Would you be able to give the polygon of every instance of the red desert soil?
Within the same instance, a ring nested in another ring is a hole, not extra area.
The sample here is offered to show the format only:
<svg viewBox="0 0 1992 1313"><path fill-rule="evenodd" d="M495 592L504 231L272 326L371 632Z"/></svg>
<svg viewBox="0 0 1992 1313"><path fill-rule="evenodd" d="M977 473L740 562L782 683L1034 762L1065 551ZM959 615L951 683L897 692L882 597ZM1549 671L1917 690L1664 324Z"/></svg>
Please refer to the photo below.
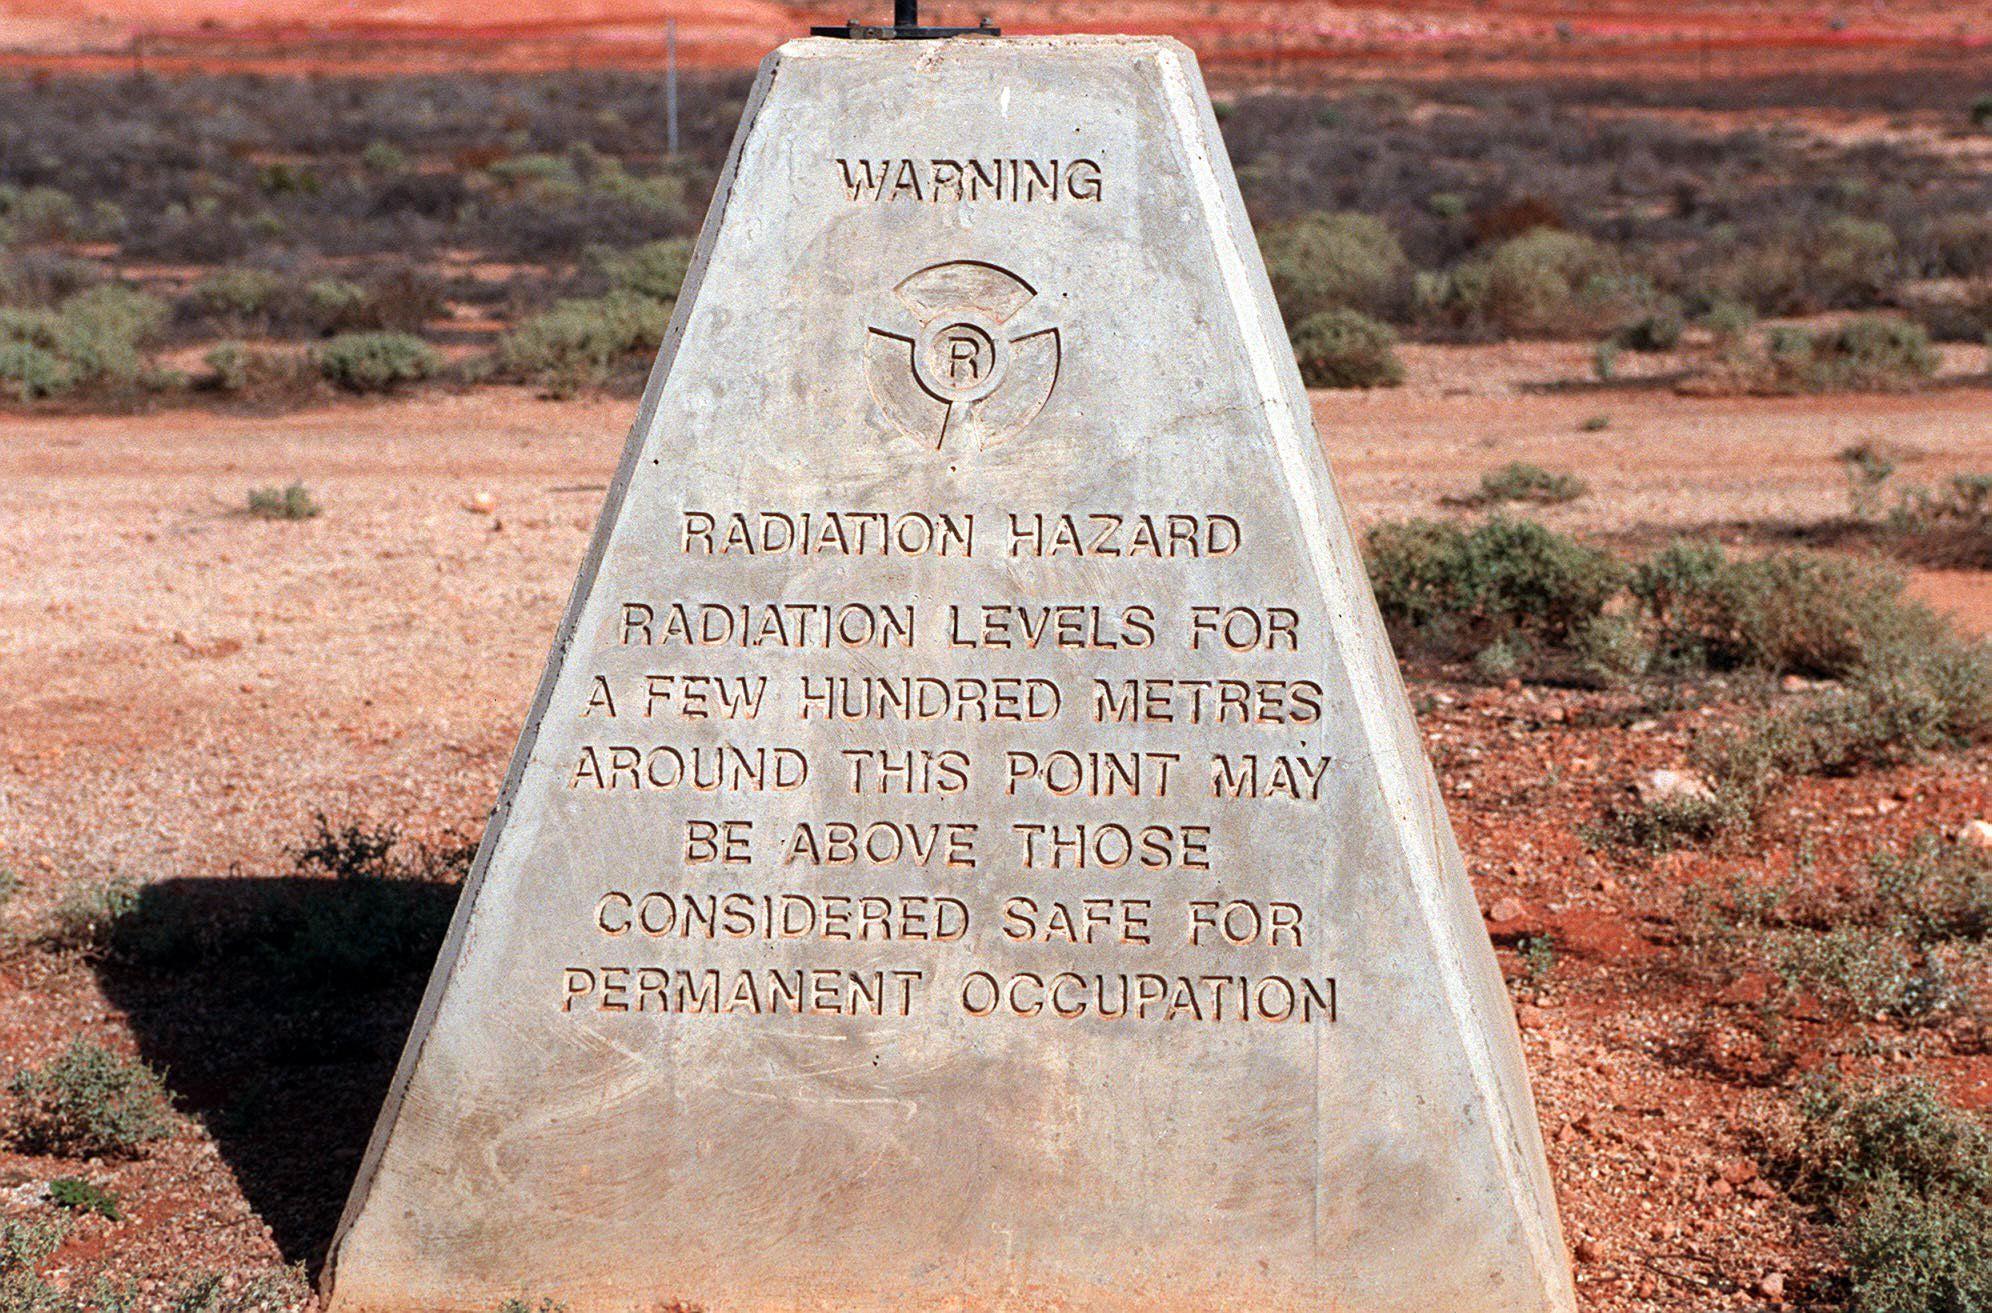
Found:
<svg viewBox="0 0 1992 1313"><path fill-rule="evenodd" d="M1689 0L1659 8L1629 0L1409 0L1398 3L1334 3L1312 0L931 0L922 13L931 22L972 23L986 14L1010 32L1162 32L1187 40L1213 65L1350 68L1368 63L1405 76L1462 72L1615 71L1636 66L1641 73L1789 72L1794 55L1840 67L1898 67L1917 58L1983 51L1992 39L1992 11L1951 0L1898 0L1886 7L1793 0ZM12 0L0 14L0 63L77 68L126 66L141 59L151 68L340 68L373 72L650 64L662 56L665 25L676 22L681 58L700 67L743 67L810 24L877 19L890 10L885 0L652 0L511 6L500 15L464 0L363 0L334 9L300 0Z"/></svg>
<svg viewBox="0 0 1992 1313"><path fill-rule="evenodd" d="M420 839L476 831L490 806L635 402L599 399L554 403L492 389L262 418L179 411L139 417L0 418L0 863L27 882L6 918L24 930L76 882L280 874L315 813L399 824ZM1746 851L1694 850L1652 859L1595 852L1578 834L1639 772L1683 763L1696 709L1601 714L1612 695L1539 688L1486 689L1418 679L1411 685L1479 894L1508 967L1587 1310L1764 1308L1755 1289L1779 1272L1799 1305L1830 1261L1817 1227L1771 1182L1759 1129L1784 1103L1738 999L1680 969L1687 888L1784 874L1799 859L1853 869L1874 845L1992 815L1992 752L1797 788ZM1593 495L1544 516L1565 528L1650 534L1737 521L1817 521L1845 508L1838 449L1885 433L1913 479L1992 468L1992 390L1794 401L1516 392L1502 380L1536 374L1544 348L1414 349L1412 385L1386 394L1318 394L1315 406L1344 495L1359 521L1425 513L1496 465L1519 458L1581 473ZM141 1162L87 1165L126 1200L128 1221L82 1223L61 1261L77 1273L108 1257L127 1271L172 1274L317 1257L351 1165L314 1159L280 1178L227 1150L227 1121L202 1117ZM0 1072L43 1059L77 1033L130 1047L140 1019L85 961L0 951ZM1870 1074L1925 1070L1961 1103L1992 1105L1992 1053L1916 1042L1856 1044L1845 1029L1798 1017L1786 1035L1786 1062ZM237 513L248 487L305 480L326 513L302 523L265 523ZM78 1167L0 1151L0 1214ZM1981 629L1992 617L1985 575L1932 578L1932 595ZM1560 946L1546 979L1524 981L1515 941L1547 929ZM378 1095L361 1089L346 1112L361 1129ZM495 514L469 509L476 493L491 494ZM227 1091L181 1093L217 1104Z"/></svg>

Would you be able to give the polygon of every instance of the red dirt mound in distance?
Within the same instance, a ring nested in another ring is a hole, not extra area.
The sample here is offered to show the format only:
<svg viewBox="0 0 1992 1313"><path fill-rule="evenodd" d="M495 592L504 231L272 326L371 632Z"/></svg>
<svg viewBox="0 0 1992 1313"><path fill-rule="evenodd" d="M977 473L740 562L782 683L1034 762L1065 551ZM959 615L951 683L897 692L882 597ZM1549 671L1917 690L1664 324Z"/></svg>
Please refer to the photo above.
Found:
<svg viewBox="0 0 1992 1313"><path fill-rule="evenodd" d="M1401 3L1329 3L1307 0L931 0L922 11L928 22L972 23L985 14L1011 32L1161 32L1187 40L1211 66L1306 76L1310 68L1352 73L1373 64L1391 73L1700 72L1786 71L1800 58L1809 66L1891 67L1935 54L1992 53L1992 6L1949 0L1896 0L1884 7L1843 0L1679 0L1660 8L1642 0L1405 0ZM675 22L680 59L690 67L747 68L776 44L816 23L883 19L888 0L787 3L773 0L530 0L501 9L465 0L352 0L332 7L307 0L10 0L0 12L0 65L63 68L390 72L654 65L662 57L667 26Z"/></svg>

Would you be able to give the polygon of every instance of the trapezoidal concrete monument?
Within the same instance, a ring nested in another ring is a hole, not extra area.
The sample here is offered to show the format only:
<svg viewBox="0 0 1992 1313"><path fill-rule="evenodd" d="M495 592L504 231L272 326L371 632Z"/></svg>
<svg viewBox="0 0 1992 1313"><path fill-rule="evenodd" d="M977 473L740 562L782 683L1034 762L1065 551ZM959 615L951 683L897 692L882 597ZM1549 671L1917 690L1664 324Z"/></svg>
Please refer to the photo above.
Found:
<svg viewBox="0 0 1992 1313"><path fill-rule="evenodd" d="M344 1218L328 1272L337 1313L488 1309L507 1296L553 1296L578 1313L630 1313L682 1303L720 1310L1344 1310L1348 1313L1532 1313L1572 1308L1568 1271L1512 1015L1321 448L1193 58L1162 39L965 39L936 43L798 40L762 68L674 319L484 842Z"/></svg>

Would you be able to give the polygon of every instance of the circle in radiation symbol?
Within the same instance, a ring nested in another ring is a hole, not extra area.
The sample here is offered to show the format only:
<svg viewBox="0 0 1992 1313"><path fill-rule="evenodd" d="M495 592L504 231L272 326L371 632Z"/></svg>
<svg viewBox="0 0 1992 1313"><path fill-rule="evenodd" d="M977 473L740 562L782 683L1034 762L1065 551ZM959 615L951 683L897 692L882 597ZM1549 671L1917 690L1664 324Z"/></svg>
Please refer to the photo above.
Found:
<svg viewBox="0 0 1992 1313"><path fill-rule="evenodd" d="M1008 345L995 321L973 310L956 310L940 315L920 328L913 354L915 370L923 387L938 399L952 403L974 402L990 395L1001 385L1008 361Z"/></svg>

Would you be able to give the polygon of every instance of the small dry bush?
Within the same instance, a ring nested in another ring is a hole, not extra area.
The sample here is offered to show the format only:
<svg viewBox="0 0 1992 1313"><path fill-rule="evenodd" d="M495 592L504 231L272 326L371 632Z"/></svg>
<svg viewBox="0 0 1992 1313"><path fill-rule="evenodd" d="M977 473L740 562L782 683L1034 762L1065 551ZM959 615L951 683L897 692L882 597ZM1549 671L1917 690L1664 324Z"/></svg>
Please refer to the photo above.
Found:
<svg viewBox="0 0 1992 1313"><path fill-rule="evenodd" d="M1853 391L1902 391L1917 388L1935 376L1941 362L1923 326L1895 317L1864 315L1825 331L1786 327L1774 328L1764 335L1759 349L1723 352L1706 381L1717 388L1771 394Z"/></svg>
<svg viewBox="0 0 1992 1313"><path fill-rule="evenodd" d="M1483 475L1475 492L1455 500L1460 504L1472 506L1494 506L1517 502L1541 505L1560 505L1579 499L1589 492L1588 484L1577 476L1562 471L1552 471L1528 462L1511 462Z"/></svg>
<svg viewBox="0 0 1992 1313"><path fill-rule="evenodd" d="M132 1157L171 1132L170 1102L160 1075L141 1061L117 1053L88 1040L79 1039L49 1064L17 1074L8 1087L16 1102L11 1128L16 1141L31 1152L46 1152L71 1157Z"/></svg>
<svg viewBox="0 0 1992 1313"><path fill-rule="evenodd" d="M152 382L143 349L155 336L170 312L163 301L120 285L106 284L69 296L54 309L0 308L0 386L22 401L66 395L88 389L134 389Z"/></svg>
<svg viewBox="0 0 1992 1313"><path fill-rule="evenodd" d="M1992 1306L1992 1136L1978 1119L1945 1103L1927 1083L1914 1079L1857 1092L1832 1083L1814 1086L1802 1097L1783 1158L1797 1197L1817 1208L1835 1226L1847 1266L1853 1313L1972 1313Z"/></svg>
<svg viewBox="0 0 1992 1313"><path fill-rule="evenodd" d="M1709 249L1699 291L1704 301L1729 300L1766 315L1807 314L1837 308L1867 308L1883 302L1904 275L1897 235L1886 223L1840 215L1817 223L1780 226Z"/></svg>
<svg viewBox="0 0 1992 1313"><path fill-rule="evenodd" d="M591 252L592 261L611 289L666 302L675 301L681 291L693 252L693 243L687 239L667 239L620 251L599 247Z"/></svg>
<svg viewBox="0 0 1992 1313"><path fill-rule="evenodd" d="M1617 331L1624 324L1651 313L1660 299L1650 280L1630 267L1622 255L1602 243L1579 234L1549 229L1539 229L1500 243L1491 252L1462 263L1429 290L1427 300L1439 315L1464 328L1511 337L1592 337Z"/></svg>
<svg viewBox="0 0 1992 1313"><path fill-rule="evenodd" d="M1402 315L1409 303L1412 269L1396 236L1379 217L1353 212L1315 212L1265 230L1260 242L1276 297L1286 322L1297 327L1316 315L1337 310L1356 311L1368 316L1390 318Z"/></svg>
<svg viewBox="0 0 1992 1313"><path fill-rule="evenodd" d="M441 372L443 362L439 354L419 338L404 332L385 331L340 333L313 350L311 358L322 377L337 386L353 392L378 393L394 391L407 384L430 378Z"/></svg>
<svg viewBox="0 0 1992 1313"><path fill-rule="evenodd" d="M301 401L320 391L320 378L316 365L307 355L253 348L239 342L225 341L208 350L202 359L210 373L197 383L233 399L249 401Z"/></svg>
<svg viewBox="0 0 1992 1313"><path fill-rule="evenodd" d="M1717 544L1677 541L1638 565L1629 584L1650 624L1658 658L1677 668L1726 671L1752 667L1770 674L1836 678L1849 674L1883 649L1941 637L1947 629L1931 612L1906 598L1902 574L1876 562L1812 552L1788 552L1757 558L1735 558Z"/></svg>
<svg viewBox="0 0 1992 1313"><path fill-rule="evenodd" d="M1377 525L1366 538L1366 557L1378 603L1396 641L1405 648L1448 659L1490 652L1489 665L1511 659L1521 668L1538 654L1579 649L1608 618L1604 608L1622 590L1627 572L1612 556L1535 523L1497 516L1473 527L1423 520Z"/></svg>
<svg viewBox="0 0 1992 1313"><path fill-rule="evenodd" d="M39 939L43 946L54 950L90 954L101 951L118 919L132 909L139 897L139 887L127 879L114 879L77 885L69 889L50 911Z"/></svg>
<svg viewBox="0 0 1992 1313"><path fill-rule="evenodd" d="M302 482L294 482L285 486L260 487L251 490L247 496L246 512L256 518L284 521L298 521L317 517L323 511Z"/></svg>
<svg viewBox="0 0 1992 1313"><path fill-rule="evenodd" d="M1404 381L1405 371L1396 353L1397 335L1387 326L1355 310L1337 308L1316 313L1301 321L1293 331L1292 341L1303 382L1312 388L1366 388L1398 386Z"/></svg>
<svg viewBox="0 0 1992 1313"><path fill-rule="evenodd" d="M673 306L670 302L628 291L616 291L600 298L567 300L525 322L499 340L495 367L501 376L535 384L556 396L607 383L616 368L658 348L667 330Z"/></svg>

